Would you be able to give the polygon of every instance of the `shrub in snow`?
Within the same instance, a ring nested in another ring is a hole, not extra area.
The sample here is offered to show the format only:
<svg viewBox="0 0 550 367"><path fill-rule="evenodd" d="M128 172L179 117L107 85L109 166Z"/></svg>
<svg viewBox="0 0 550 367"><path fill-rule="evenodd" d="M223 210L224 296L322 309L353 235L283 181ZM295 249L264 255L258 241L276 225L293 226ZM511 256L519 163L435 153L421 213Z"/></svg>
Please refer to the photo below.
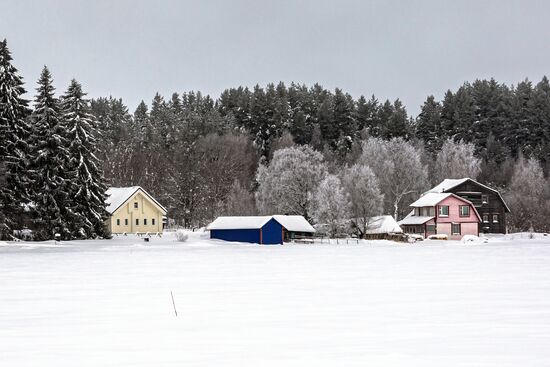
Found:
<svg viewBox="0 0 550 367"><path fill-rule="evenodd" d="M436 235L432 235L428 236L428 239L433 240L447 240L448 238L449 237L445 234L434 234Z"/></svg>
<svg viewBox="0 0 550 367"><path fill-rule="evenodd" d="M184 230L178 229L175 234L176 236L176 240L179 242L184 242L188 240L188 235Z"/></svg>

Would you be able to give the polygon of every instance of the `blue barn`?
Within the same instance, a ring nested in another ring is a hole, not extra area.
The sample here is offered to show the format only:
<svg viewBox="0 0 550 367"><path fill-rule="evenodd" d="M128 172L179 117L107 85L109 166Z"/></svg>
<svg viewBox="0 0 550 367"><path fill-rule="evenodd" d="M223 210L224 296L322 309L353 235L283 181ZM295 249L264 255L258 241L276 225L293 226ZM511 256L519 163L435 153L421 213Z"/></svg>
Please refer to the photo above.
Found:
<svg viewBox="0 0 550 367"><path fill-rule="evenodd" d="M306 236L314 234L315 230L302 216L290 216L277 215L273 216L251 216L219 217L206 227L210 232L210 238L236 242L240 242L255 243L267 245L274 244L283 244L285 239L293 238L297 234Z"/></svg>

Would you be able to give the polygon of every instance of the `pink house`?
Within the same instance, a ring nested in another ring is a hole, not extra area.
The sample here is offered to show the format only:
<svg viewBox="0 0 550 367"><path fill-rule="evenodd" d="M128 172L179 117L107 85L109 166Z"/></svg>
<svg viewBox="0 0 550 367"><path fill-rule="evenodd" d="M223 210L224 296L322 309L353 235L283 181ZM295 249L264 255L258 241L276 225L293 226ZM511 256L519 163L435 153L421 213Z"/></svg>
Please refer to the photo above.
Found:
<svg viewBox="0 0 550 367"><path fill-rule="evenodd" d="M440 234L445 234L450 239L455 240L459 240L465 235L479 235L479 223L481 219L475 207L471 202L452 193L427 193L416 201L410 205L414 209L409 215L399 222L398 222L404 232L423 235L426 239L429 235Z"/></svg>

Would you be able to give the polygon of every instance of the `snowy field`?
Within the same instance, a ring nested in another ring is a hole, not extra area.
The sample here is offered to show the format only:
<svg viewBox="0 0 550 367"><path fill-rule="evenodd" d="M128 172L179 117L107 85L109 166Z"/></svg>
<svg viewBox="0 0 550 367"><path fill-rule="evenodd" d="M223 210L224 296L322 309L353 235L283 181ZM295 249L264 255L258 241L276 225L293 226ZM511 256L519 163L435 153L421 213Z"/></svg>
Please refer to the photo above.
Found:
<svg viewBox="0 0 550 367"><path fill-rule="evenodd" d="M147 243L134 237L100 241L76 241L55 245L51 243L5 243L0 246L0 366L10 366L363 366L548 366L550 362L550 237L505 239L492 237L487 244L462 244L458 242L430 241L411 245L371 242L358 245L302 245L268 246L229 244L193 237L186 243L176 243L170 236ZM174 294L178 317L174 313L170 291Z"/></svg>

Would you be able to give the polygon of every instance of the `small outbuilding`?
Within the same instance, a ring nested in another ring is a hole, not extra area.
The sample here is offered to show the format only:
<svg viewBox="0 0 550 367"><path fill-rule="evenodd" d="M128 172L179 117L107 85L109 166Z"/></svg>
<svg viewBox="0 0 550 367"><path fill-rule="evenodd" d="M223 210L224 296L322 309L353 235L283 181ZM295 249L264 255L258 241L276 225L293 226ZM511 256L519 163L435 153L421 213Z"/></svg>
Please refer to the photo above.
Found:
<svg viewBox="0 0 550 367"><path fill-rule="evenodd" d="M288 241L297 238L312 237L315 232L315 230L307 220L302 216L296 215L275 215L271 216L225 216L219 217L205 228L210 231L210 238L236 242L242 242L263 244L267 245L272 244L283 244L284 241Z"/></svg>

